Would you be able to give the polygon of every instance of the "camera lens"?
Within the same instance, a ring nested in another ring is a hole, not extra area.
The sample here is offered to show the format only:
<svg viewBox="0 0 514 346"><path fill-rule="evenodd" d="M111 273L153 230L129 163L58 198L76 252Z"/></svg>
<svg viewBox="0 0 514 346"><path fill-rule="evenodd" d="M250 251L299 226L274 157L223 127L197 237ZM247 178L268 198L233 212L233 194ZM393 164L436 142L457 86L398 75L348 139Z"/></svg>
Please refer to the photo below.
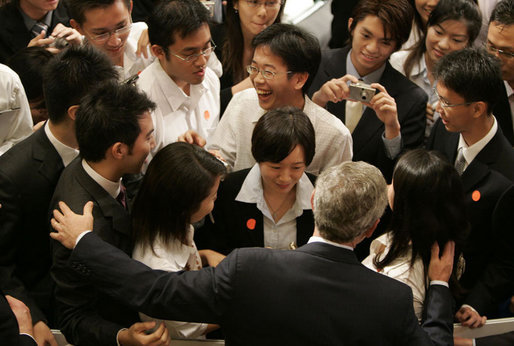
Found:
<svg viewBox="0 0 514 346"><path fill-rule="evenodd" d="M367 94L365 90L361 90L361 100L364 100L364 102L367 98Z"/></svg>

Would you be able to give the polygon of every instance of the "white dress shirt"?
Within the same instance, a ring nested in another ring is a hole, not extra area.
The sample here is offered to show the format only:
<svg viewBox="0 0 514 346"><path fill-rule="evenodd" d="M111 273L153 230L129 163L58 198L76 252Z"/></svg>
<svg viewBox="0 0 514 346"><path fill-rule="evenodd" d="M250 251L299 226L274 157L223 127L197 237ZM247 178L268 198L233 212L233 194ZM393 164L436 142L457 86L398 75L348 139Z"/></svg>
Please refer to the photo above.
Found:
<svg viewBox="0 0 514 346"><path fill-rule="evenodd" d="M208 141L219 121L220 102L219 98L220 84L218 77L208 66L202 83L190 86L190 96L186 95L169 76L163 69L157 58L149 67L142 72L137 84L157 106L152 116L155 132L156 146L152 152L152 156L166 145L177 141L178 137L188 130L194 130Z"/></svg>
<svg viewBox="0 0 514 346"><path fill-rule="evenodd" d="M44 130L50 142L54 147L61 158L63 162L64 167L68 166L71 161L77 157L79 153L79 150L68 146L61 142L55 137L51 131L49 126L49 122L47 121L44 126Z"/></svg>
<svg viewBox="0 0 514 346"><path fill-rule="evenodd" d="M130 32L126 42L123 59L123 67L117 65L116 67L118 71L120 80L125 80L137 74L142 71L154 61L155 57L150 53L147 59L141 54L140 58L136 54L138 46L138 41L142 32L148 28L146 23L142 22L137 22L132 24Z"/></svg>
<svg viewBox="0 0 514 346"><path fill-rule="evenodd" d="M464 158L466 162L464 166L464 171L486 145L487 145L497 132L498 126L497 122L495 117L493 116L494 121L492 127L484 137L472 145L470 146L467 145L462 135L463 134L459 134L459 141L458 145L457 152L462 149Z"/></svg>
<svg viewBox="0 0 514 346"><path fill-rule="evenodd" d="M314 187L305 173L301 177L296 186L296 197L293 205L282 217L278 222L275 222L264 198L260 168L257 162L248 173L235 200L240 202L256 204L257 208L263 213L263 225L264 247L276 249L291 249L290 245L294 243L296 246L297 232L296 218L302 215L304 210L312 210L310 200Z"/></svg>
<svg viewBox="0 0 514 346"><path fill-rule="evenodd" d="M33 124L30 109L24 89L19 76L11 69L5 65L0 64L0 156L14 145L32 133Z"/></svg>
<svg viewBox="0 0 514 346"><path fill-rule="evenodd" d="M145 264L151 268L173 272L188 270L198 270L202 268L201 260L195 244L193 240L194 230L190 224L186 237L187 244L183 244L174 237L170 243L165 243L158 236L153 245L153 250L148 246L143 246L140 244L136 244L133 254L133 258ZM205 338L204 334L207 328L207 324L203 323L196 323L173 321L164 321L167 328L172 338ZM141 321L157 321L158 323L162 320L155 319L140 312Z"/></svg>
<svg viewBox="0 0 514 346"><path fill-rule="evenodd" d="M252 167L255 163L251 150L251 139L253 130L257 121L267 112L260 107L257 94L254 88L241 91L234 95L225 112L208 145L208 149L220 150L222 156L230 167L235 171ZM352 138L350 132L340 120L323 108L317 105L306 96L303 111L312 123L315 133L316 150L312 163L306 168L307 172L317 175L323 170L345 161L352 161Z"/></svg>
<svg viewBox="0 0 514 346"><path fill-rule="evenodd" d="M120 193L121 187L121 178L118 182L113 182L105 178L98 173L84 160L82 160L82 165L86 173L98 184L113 198L116 199Z"/></svg>

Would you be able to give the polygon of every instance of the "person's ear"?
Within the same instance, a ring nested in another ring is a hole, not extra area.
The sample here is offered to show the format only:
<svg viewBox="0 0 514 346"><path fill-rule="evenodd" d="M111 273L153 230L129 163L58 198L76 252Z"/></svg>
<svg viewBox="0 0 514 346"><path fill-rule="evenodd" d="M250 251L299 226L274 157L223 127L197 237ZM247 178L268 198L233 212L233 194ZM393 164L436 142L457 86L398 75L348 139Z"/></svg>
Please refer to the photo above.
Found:
<svg viewBox="0 0 514 346"><path fill-rule="evenodd" d="M128 153L128 147L126 144L119 142L117 142L112 145L110 150L112 157L118 160L120 160L124 158Z"/></svg>
<svg viewBox="0 0 514 346"><path fill-rule="evenodd" d="M380 221L380 219L377 219L373 225L364 233L366 238L370 238L373 234L373 233L376 229Z"/></svg>
<svg viewBox="0 0 514 346"><path fill-rule="evenodd" d="M130 17L133 9L133 1L131 0L130 3L129 12Z"/></svg>
<svg viewBox="0 0 514 346"><path fill-rule="evenodd" d="M310 200L312 211L314 211L314 198L316 189L313 189Z"/></svg>
<svg viewBox="0 0 514 346"><path fill-rule="evenodd" d="M160 60L164 60L166 59L166 55L163 48L159 45L151 45L151 48L152 54Z"/></svg>
<svg viewBox="0 0 514 346"><path fill-rule="evenodd" d="M351 27L351 26L353 22L353 18L350 17L348 20L348 31L351 37L352 34Z"/></svg>
<svg viewBox="0 0 514 346"><path fill-rule="evenodd" d="M84 33L81 27L75 19L70 19L70 24L72 28L76 30L82 35L84 35Z"/></svg>
<svg viewBox="0 0 514 346"><path fill-rule="evenodd" d="M301 90L307 81L309 77L309 73L305 72L295 72L292 78L294 82L294 89L297 90Z"/></svg>
<svg viewBox="0 0 514 346"><path fill-rule="evenodd" d="M473 110L473 116L474 118L478 118L483 115L486 114L487 116L487 105L486 103L482 101L477 101L479 102L475 102L471 105Z"/></svg>
<svg viewBox="0 0 514 346"><path fill-rule="evenodd" d="M67 113L70 119L71 118L74 122L76 118L76 113L79 107L79 105L73 105L68 108Z"/></svg>

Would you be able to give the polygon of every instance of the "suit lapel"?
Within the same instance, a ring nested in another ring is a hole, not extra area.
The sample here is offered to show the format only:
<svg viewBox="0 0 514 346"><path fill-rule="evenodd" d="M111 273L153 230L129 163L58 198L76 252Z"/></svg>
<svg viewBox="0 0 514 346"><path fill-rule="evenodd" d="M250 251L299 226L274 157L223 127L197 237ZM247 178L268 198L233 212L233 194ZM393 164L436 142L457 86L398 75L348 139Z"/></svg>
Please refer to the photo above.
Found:
<svg viewBox="0 0 514 346"><path fill-rule="evenodd" d="M512 119L510 107L506 90L505 86L503 84L502 94L498 103L494 108L493 113L497 120L499 125L502 129L505 136L513 146L514 144L514 135Z"/></svg>
<svg viewBox="0 0 514 346"><path fill-rule="evenodd" d="M64 166L61 158L54 147L49 140L44 131L44 126L34 133L36 145L33 146L33 159L42 163L39 167L38 172L50 182L54 184L57 182L55 172L64 170Z"/></svg>

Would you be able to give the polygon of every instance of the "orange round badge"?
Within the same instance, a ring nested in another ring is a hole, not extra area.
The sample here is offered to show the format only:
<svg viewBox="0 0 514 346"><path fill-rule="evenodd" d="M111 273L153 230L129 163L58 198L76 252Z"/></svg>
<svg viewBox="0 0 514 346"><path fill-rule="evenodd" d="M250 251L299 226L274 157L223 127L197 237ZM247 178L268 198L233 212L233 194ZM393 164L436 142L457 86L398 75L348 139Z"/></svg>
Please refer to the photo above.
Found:
<svg viewBox="0 0 514 346"><path fill-rule="evenodd" d="M204 114L204 118L205 120L209 120L210 116L210 114L208 110L205 110Z"/></svg>
<svg viewBox="0 0 514 346"><path fill-rule="evenodd" d="M254 230L256 226L256 220L252 218L253 219L248 219L246 225L249 230Z"/></svg>
<svg viewBox="0 0 514 346"><path fill-rule="evenodd" d="M476 202L478 202L480 200L481 196L480 192L478 190L474 190L476 191L473 191L472 196L472 200Z"/></svg>

